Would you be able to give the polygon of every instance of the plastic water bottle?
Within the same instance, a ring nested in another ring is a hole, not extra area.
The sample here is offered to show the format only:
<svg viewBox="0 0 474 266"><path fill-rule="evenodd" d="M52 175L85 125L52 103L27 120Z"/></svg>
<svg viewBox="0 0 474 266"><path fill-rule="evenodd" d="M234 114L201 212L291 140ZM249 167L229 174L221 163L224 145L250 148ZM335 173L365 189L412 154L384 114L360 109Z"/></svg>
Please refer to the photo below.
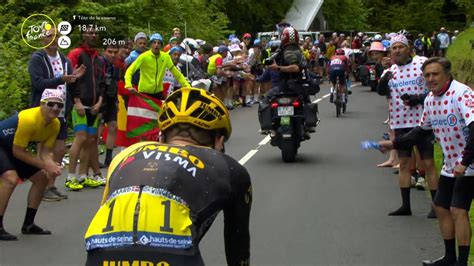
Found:
<svg viewBox="0 0 474 266"><path fill-rule="evenodd" d="M365 150L363 151L370 149L379 149L380 147L379 143L376 141L362 141L360 145L362 150Z"/></svg>

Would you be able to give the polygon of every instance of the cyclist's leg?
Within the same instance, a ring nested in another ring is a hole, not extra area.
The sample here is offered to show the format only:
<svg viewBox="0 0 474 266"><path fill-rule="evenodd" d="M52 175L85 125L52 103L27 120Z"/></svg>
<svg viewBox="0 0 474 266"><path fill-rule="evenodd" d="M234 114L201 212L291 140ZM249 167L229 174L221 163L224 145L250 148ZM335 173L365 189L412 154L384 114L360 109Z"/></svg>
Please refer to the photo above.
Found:
<svg viewBox="0 0 474 266"><path fill-rule="evenodd" d="M347 102L346 95L347 87L346 89L345 75L345 71L343 70L339 70L337 74L339 81L340 90L339 92L341 95L341 99L345 102Z"/></svg>
<svg viewBox="0 0 474 266"><path fill-rule="evenodd" d="M333 96L336 86L337 77L336 74L334 70L330 70L329 73L329 77L331 81L332 85L332 87L330 89L330 102L332 103L334 100L334 96Z"/></svg>

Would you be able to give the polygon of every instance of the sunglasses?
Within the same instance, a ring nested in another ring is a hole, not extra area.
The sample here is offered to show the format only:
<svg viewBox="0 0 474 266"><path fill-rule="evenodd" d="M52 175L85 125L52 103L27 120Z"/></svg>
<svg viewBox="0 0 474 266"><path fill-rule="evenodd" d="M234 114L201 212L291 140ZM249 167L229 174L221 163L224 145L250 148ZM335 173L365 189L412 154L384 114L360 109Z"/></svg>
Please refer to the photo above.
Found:
<svg viewBox="0 0 474 266"><path fill-rule="evenodd" d="M48 102L45 102L48 107L53 108L55 106L59 107L58 108L58 109L62 109L64 107L64 103L50 101L46 101Z"/></svg>

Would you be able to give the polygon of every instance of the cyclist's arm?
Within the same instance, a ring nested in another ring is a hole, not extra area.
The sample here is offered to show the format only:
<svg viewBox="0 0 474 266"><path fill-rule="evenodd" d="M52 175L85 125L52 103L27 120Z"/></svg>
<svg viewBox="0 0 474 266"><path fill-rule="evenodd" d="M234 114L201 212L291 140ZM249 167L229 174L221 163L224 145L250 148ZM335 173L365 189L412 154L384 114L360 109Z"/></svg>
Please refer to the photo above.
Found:
<svg viewBox="0 0 474 266"><path fill-rule="evenodd" d="M232 196L231 202L224 210L224 232L226 256L228 265L233 265L238 266L245 265L249 265L250 251L250 243L249 220L252 198L252 194L250 176L244 167L240 166L237 162L233 161L234 169L231 176Z"/></svg>
<svg viewBox="0 0 474 266"><path fill-rule="evenodd" d="M432 129L425 129L419 126L417 126L405 134L399 136L393 141L393 145L394 149L396 149L413 146L419 142L427 137L429 137L432 132Z"/></svg>

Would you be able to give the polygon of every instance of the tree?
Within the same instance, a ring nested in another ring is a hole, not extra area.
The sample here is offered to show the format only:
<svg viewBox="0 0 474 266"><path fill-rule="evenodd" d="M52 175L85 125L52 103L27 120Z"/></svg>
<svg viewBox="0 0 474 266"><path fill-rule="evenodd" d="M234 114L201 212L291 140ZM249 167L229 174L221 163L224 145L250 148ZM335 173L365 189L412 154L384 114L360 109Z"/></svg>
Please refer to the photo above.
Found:
<svg viewBox="0 0 474 266"><path fill-rule="evenodd" d="M327 20L329 29L336 31L349 30L365 30L369 29L368 17L372 9L367 7L362 0L332 0L330 1L324 1L322 8L322 11L325 18Z"/></svg>
<svg viewBox="0 0 474 266"><path fill-rule="evenodd" d="M455 0L455 3L464 10L466 17L466 24L467 26L473 23L474 15L474 2L471 0Z"/></svg>

